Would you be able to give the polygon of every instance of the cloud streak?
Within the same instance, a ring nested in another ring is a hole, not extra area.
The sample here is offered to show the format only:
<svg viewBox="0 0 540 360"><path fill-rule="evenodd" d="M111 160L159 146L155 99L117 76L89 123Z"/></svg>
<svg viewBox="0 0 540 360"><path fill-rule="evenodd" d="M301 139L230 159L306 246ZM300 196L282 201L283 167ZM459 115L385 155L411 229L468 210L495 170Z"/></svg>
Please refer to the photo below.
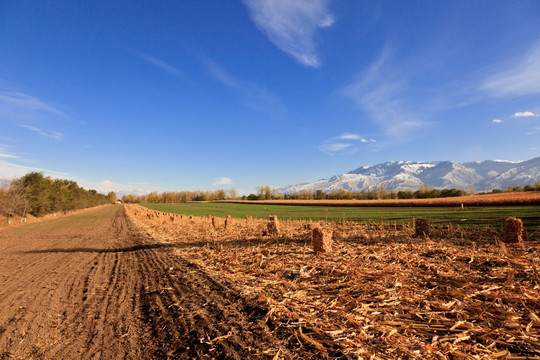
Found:
<svg viewBox="0 0 540 360"><path fill-rule="evenodd" d="M142 53L139 53L139 56L143 59L152 64L173 75L179 76L181 77L185 77L185 75L182 71L162 60L150 55Z"/></svg>
<svg viewBox="0 0 540 360"><path fill-rule="evenodd" d="M111 191L115 192L119 198L123 195L129 194L138 195L142 195L147 194L151 192L151 190L146 189L139 187L134 187L133 184L119 184L107 179L99 182L88 182L77 178L77 182L82 186L87 189L93 189L103 194L107 194Z"/></svg>
<svg viewBox="0 0 540 360"><path fill-rule="evenodd" d="M251 108L267 112L271 112L275 114L279 114L285 112L285 108L280 98L267 90L252 83L241 80L226 71L219 65L210 59L204 58L203 63L211 77L215 80L232 90L242 98L245 105Z"/></svg>
<svg viewBox="0 0 540 360"><path fill-rule="evenodd" d="M214 181L213 185L229 185L233 183L232 179L227 177L221 177L219 178L215 178Z"/></svg>
<svg viewBox="0 0 540 360"><path fill-rule="evenodd" d="M46 131L33 126L21 124L19 126L26 129L48 138L56 140L61 140L63 136L63 134L58 132L52 131Z"/></svg>
<svg viewBox="0 0 540 360"><path fill-rule="evenodd" d="M60 178L68 178L72 177L67 174L59 172L36 167L18 164L9 160L21 159L17 156L7 157L0 157L0 178L9 179L23 176L28 173L32 171L43 172L53 177Z"/></svg>
<svg viewBox="0 0 540 360"><path fill-rule="evenodd" d="M37 98L31 96L17 91L0 91L0 102L7 106L15 107L19 109L25 109L29 111L41 112L45 112L63 116L66 116L63 112Z"/></svg>
<svg viewBox="0 0 540 360"><path fill-rule="evenodd" d="M321 28L331 27L336 20L328 8L329 0L244 0L244 4L248 7L252 19L256 26L281 50L294 58L303 65L311 67L319 67L320 63L317 53L314 38L316 31Z"/></svg>
<svg viewBox="0 0 540 360"><path fill-rule="evenodd" d="M526 112L517 112L512 116L517 117L531 117L538 116L538 115L534 113L529 111L524 111Z"/></svg>
<svg viewBox="0 0 540 360"><path fill-rule="evenodd" d="M509 67L490 76L483 82L481 89L488 92L495 97L532 95L540 94L540 41L533 46L529 52L520 58L515 60Z"/></svg>
<svg viewBox="0 0 540 360"><path fill-rule="evenodd" d="M337 137L338 138L342 140L361 140L361 138L358 134L348 133L344 133Z"/></svg>
<svg viewBox="0 0 540 360"><path fill-rule="evenodd" d="M3 121L16 124L16 125L31 131L38 133L43 136L57 140L61 139L64 135L58 132L46 131L39 128L45 123L57 122L60 119L64 120L68 119L68 115L62 111L42 100L30 95L11 89L6 90L0 90L0 121ZM39 127L33 126L38 123L41 124Z"/></svg>
<svg viewBox="0 0 540 360"><path fill-rule="evenodd" d="M380 126L388 141L395 145L411 141L419 136L428 127L433 123L426 121L421 109L413 108L414 98L406 99L411 96L408 90L410 86L408 80L400 70L401 66L394 64L392 60L392 51L387 47L382 51L380 56L352 83L345 86L340 93L350 99L360 108L367 113L370 119Z"/></svg>
<svg viewBox="0 0 540 360"><path fill-rule="evenodd" d="M335 154L351 154L356 152L360 149L359 144L376 143L376 140L372 139L367 139L357 134L351 133L342 133L341 135L331 138L325 141L318 147L319 151L332 155Z"/></svg>

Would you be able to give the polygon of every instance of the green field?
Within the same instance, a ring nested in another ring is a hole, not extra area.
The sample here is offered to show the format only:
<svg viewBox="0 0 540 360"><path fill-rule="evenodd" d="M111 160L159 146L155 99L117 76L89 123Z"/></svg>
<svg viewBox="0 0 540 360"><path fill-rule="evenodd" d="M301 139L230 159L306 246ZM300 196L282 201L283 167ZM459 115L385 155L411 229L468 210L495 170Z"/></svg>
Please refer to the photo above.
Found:
<svg viewBox="0 0 540 360"><path fill-rule="evenodd" d="M455 207L332 207L289 205L242 204L232 203L179 203L177 204L141 204L150 209L165 212L195 216L208 215L223 217L230 215L234 217L242 218L248 215L258 218L267 219L269 215L276 215L281 219L311 219L315 221L324 220L336 222L351 221L362 223L378 223L382 222L392 224L411 224L413 218L418 217L430 218L433 225L446 225L450 223L467 227L474 226L500 228L507 217L514 216L522 219L526 228L530 231L540 230L540 206L508 206L472 207L463 209Z"/></svg>

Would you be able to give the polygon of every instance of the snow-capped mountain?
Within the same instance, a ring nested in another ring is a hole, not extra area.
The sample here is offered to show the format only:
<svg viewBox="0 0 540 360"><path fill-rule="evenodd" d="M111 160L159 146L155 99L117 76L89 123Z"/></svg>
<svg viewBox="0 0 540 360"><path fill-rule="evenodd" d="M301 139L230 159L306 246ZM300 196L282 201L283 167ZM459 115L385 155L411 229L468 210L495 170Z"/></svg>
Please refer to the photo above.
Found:
<svg viewBox="0 0 540 360"><path fill-rule="evenodd" d="M290 194L307 190L314 192L318 190L328 193L342 189L354 192L367 191L373 191L380 188L383 182L386 190L418 190L421 185L427 184L430 188L445 189L455 188L464 190L487 191L495 189L505 189L510 186L524 186L528 184L533 185L540 180L540 157L526 161L516 162L497 160L489 160L477 162L457 163L450 161L424 162L402 161L394 161L372 166L363 166L347 173L334 176L328 179L323 179L312 182L291 185L278 189L279 193Z"/></svg>

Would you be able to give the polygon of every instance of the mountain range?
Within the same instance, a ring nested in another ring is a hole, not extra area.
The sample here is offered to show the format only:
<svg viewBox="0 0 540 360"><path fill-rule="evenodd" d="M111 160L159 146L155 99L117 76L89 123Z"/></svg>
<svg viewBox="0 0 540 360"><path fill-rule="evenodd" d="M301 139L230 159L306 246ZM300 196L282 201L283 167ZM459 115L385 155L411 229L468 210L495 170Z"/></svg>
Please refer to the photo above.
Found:
<svg viewBox="0 0 540 360"><path fill-rule="evenodd" d="M353 192L372 191L379 189L383 183L386 190L418 190L421 185L427 185L431 188L444 189L449 189L453 188L463 190L488 191L517 186L534 185L540 178L540 156L527 161L516 161L490 160L462 163L447 161L421 162L409 161L393 161L371 166L364 166L343 174L336 175L326 179L286 186L276 190L281 193L288 194L299 193L306 190L313 192L319 190L328 193L342 189Z"/></svg>

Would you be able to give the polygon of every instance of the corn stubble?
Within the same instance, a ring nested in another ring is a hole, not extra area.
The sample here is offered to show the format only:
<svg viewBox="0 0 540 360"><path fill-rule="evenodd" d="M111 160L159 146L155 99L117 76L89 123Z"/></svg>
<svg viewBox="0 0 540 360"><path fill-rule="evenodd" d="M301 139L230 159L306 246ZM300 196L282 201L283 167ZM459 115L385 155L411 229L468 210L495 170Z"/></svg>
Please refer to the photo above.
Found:
<svg viewBox="0 0 540 360"><path fill-rule="evenodd" d="M279 235L267 233L274 220L227 218L227 226L208 217L187 217L152 211L136 205L126 205L126 211L133 221L156 238L180 245L178 251L208 271L234 285L236 291L255 302L264 311L267 324L276 334L289 339L289 349L285 352L276 349L276 360L282 353L294 354L295 348L310 351L314 358L405 359L540 359L540 231L528 233L519 246L503 243L503 231L466 229L454 227L424 229L421 236L415 237L415 227L384 224L361 225L353 223L339 224L312 224L304 221L279 221ZM325 233L330 251L314 251L315 231Z"/></svg>

